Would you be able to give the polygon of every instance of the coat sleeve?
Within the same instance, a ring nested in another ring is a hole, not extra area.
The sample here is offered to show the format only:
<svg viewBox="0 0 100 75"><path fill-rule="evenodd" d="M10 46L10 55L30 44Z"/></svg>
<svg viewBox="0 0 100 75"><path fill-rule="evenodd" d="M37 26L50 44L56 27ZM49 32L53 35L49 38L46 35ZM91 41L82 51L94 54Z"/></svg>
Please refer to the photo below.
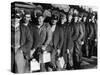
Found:
<svg viewBox="0 0 100 75"><path fill-rule="evenodd" d="M46 41L44 45L47 47L48 45L48 43L49 45L52 39L52 33L51 28L49 24L46 25L48 25L46 31L47 29L47 36Z"/></svg>
<svg viewBox="0 0 100 75"><path fill-rule="evenodd" d="M72 36L71 38L72 34L72 29L71 26L69 32L67 32L68 36L66 37L68 37L67 44L67 49L70 49L68 50L72 49L73 45Z"/></svg>
<svg viewBox="0 0 100 75"><path fill-rule="evenodd" d="M85 41L85 33L86 35L85 31L86 33L85 28L85 24L84 23L82 24L83 30L83 35L84 33L82 40L83 41Z"/></svg>
<svg viewBox="0 0 100 75"><path fill-rule="evenodd" d="M62 28L60 28L60 30L59 34L60 32L59 37L59 47L56 48L61 49L63 44L64 38L64 33Z"/></svg>
<svg viewBox="0 0 100 75"><path fill-rule="evenodd" d="M83 29L81 24L80 26L79 24L79 36L78 40L81 41L83 39L84 35Z"/></svg>
<svg viewBox="0 0 100 75"><path fill-rule="evenodd" d="M33 42L33 41L29 28L26 28L25 33L25 38L26 36L25 43L21 48L23 51L23 52L28 53L30 50L32 46Z"/></svg>
<svg viewBox="0 0 100 75"><path fill-rule="evenodd" d="M94 36L96 40L97 38L97 23L95 23L94 26Z"/></svg>
<svg viewBox="0 0 100 75"><path fill-rule="evenodd" d="M77 31L75 27L76 26L72 26L72 39L75 40L77 39Z"/></svg>
<svg viewBox="0 0 100 75"><path fill-rule="evenodd" d="M91 24L90 27L89 25L90 31L89 38L92 38L93 34L93 28Z"/></svg>

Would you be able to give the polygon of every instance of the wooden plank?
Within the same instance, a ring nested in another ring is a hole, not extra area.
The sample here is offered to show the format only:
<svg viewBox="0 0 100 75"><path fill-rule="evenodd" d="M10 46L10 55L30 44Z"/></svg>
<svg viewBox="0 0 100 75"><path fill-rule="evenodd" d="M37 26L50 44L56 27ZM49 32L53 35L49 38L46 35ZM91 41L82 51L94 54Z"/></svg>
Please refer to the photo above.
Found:
<svg viewBox="0 0 100 75"><path fill-rule="evenodd" d="M25 8L34 9L35 7L36 6L29 5L19 4L15 4L15 7Z"/></svg>

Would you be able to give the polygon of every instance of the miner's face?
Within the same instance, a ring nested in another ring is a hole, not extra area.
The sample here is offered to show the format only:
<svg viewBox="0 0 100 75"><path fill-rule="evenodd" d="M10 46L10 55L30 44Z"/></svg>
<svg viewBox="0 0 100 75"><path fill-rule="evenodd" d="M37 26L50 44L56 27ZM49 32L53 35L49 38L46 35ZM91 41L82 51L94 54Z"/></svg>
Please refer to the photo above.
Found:
<svg viewBox="0 0 100 75"><path fill-rule="evenodd" d="M78 17L76 15L74 18L74 22L77 22L78 21Z"/></svg>
<svg viewBox="0 0 100 75"><path fill-rule="evenodd" d="M38 17L38 24L41 25L42 25L44 21L44 17L43 16L39 16L41 17Z"/></svg>
<svg viewBox="0 0 100 75"><path fill-rule="evenodd" d="M72 19L72 15L69 15L68 20L70 23Z"/></svg>
<svg viewBox="0 0 100 75"><path fill-rule="evenodd" d="M61 18L61 22L66 22L67 21L66 16L65 16Z"/></svg>
<svg viewBox="0 0 100 75"><path fill-rule="evenodd" d="M82 17L79 17L79 21L83 20L82 19Z"/></svg>
<svg viewBox="0 0 100 75"><path fill-rule="evenodd" d="M16 14L14 19L15 23L15 24L20 22L21 18L19 14Z"/></svg>
<svg viewBox="0 0 100 75"><path fill-rule="evenodd" d="M19 25L21 18L18 14L15 14L14 18L11 19L11 25L14 27L18 27L20 24Z"/></svg>
<svg viewBox="0 0 100 75"><path fill-rule="evenodd" d="M56 19L52 19L51 21L52 25L56 25L57 24L57 20Z"/></svg>
<svg viewBox="0 0 100 75"><path fill-rule="evenodd" d="M29 22L31 18L31 15L30 14L26 14L24 18L25 20L25 22Z"/></svg>
<svg viewBox="0 0 100 75"><path fill-rule="evenodd" d="M84 17L83 18L84 22L86 22L86 19L88 18Z"/></svg>
<svg viewBox="0 0 100 75"><path fill-rule="evenodd" d="M95 17L95 16L92 16L92 20L94 23Z"/></svg>

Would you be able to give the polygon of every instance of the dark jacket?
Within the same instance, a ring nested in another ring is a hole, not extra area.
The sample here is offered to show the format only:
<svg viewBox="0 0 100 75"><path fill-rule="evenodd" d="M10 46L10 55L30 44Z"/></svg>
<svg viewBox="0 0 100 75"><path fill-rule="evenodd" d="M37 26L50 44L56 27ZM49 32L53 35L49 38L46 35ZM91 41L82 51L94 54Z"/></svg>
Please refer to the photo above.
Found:
<svg viewBox="0 0 100 75"><path fill-rule="evenodd" d="M51 44L52 46L55 50L60 49L61 50L63 43L64 38L63 37L63 33L64 35L63 31L62 27L61 27L57 25L54 32L53 33Z"/></svg>
<svg viewBox="0 0 100 75"><path fill-rule="evenodd" d="M94 28L92 23L89 23L89 32L90 30L89 38L92 39L93 39L94 33Z"/></svg>
<svg viewBox="0 0 100 75"><path fill-rule="evenodd" d="M22 23L20 27L21 32L20 45L20 49L23 50L24 53L29 55L30 53L30 52L32 45L33 41L32 37L30 33L29 27L28 26L24 26Z"/></svg>
<svg viewBox="0 0 100 75"><path fill-rule="evenodd" d="M90 32L89 37L92 41L96 36L97 31L96 33L96 31L97 27L96 29L96 24L92 22L90 22L89 26Z"/></svg>
<svg viewBox="0 0 100 75"><path fill-rule="evenodd" d="M73 32L72 37L73 41L81 41L84 35L82 27L79 23L74 23L73 28Z"/></svg>
<svg viewBox="0 0 100 75"><path fill-rule="evenodd" d="M70 23L65 23L65 25L63 25L64 37L63 47L62 50L63 48L63 53L66 53L68 48L69 50L73 48L74 44L73 45L72 34L72 24Z"/></svg>
<svg viewBox="0 0 100 75"><path fill-rule="evenodd" d="M85 28L85 24L83 22L79 22L79 23L82 27L83 33L82 41L85 41L85 31L86 33Z"/></svg>
<svg viewBox="0 0 100 75"><path fill-rule="evenodd" d="M25 55L28 55L29 57L31 46L32 48L33 39L32 41L32 36L31 36L29 28L25 26L21 23L20 28L19 26L20 34L17 36L21 36L19 38L19 47L20 45L19 49L23 51ZM15 42L16 38L15 37L15 30L12 26L11 29L11 44L13 49L15 49L15 45L16 47ZM18 38L17 39L18 41Z"/></svg>
<svg viewBox="0 0 100 75"><path fill-rule="evenodd" d="M98 34L97 36L98 30L96 21L94 24L93 22L94 28L94 39L97 39Z"/></svg>
<svg viewBox="0 0 100 75"><path fill-rule="evenodd" d="M13 49L13 51L16 47L16 49L19 48L20 44L20 27L18 27L15 29L12 25L11 27L11 46Z"/></svg>
<svg viewBox="0 0 100 75"><path fill-rule="evenodd" d="M42 46L43 45L48 45L50 42L52 38L52 33L50 28L52 27L47 23L44 23L42 27L39 29L40 28L36 28L38 27L34 25L29 27L31 31L31 33L33 40L33 44L31 49L35 48L35 49ZM41 30L40 31L40 29L41 29Z"/></svg>
<svg viewBox="0 0 100 75"><path fill-rule="evenodd" d="M92 28L91 22L87 22L86 24L85 22L85 30L86 28L85 32L86 30L85 37L86 35L85 39L87 40L88 38L92 39L93 38L93 34L94 30L93 32L93 26Z"/></svg>
<svg viewBox="0 0 100 75"><path fill-rule="evenodd" d="M89 34L89 23L87 22L83 23L85 24L85 43L87 41Z"/></svg>
<svg viewBox="0 0 100 75"><path fill-rule="evenodd" d="M65 31L66 35L66 49L70 49L68 50L72 49L73 45L72 34L73 30L72 29L72 25L70 24L69 23L66 27L66 33Z"/></svg>

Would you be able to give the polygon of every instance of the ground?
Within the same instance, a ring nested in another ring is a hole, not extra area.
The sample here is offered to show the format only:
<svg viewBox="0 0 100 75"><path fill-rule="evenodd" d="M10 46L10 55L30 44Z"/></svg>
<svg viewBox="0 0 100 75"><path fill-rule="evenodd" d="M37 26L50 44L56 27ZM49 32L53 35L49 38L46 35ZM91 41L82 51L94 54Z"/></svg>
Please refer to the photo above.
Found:
<svg viewBox="0 0 100 75"><path fill-rule="evenodd" d="M90 68L94 69L97 68L97 57L95 56L90 57L92 58L88 58L82 57L81 69L82 68L83 69L92 69Z"/></svg>

